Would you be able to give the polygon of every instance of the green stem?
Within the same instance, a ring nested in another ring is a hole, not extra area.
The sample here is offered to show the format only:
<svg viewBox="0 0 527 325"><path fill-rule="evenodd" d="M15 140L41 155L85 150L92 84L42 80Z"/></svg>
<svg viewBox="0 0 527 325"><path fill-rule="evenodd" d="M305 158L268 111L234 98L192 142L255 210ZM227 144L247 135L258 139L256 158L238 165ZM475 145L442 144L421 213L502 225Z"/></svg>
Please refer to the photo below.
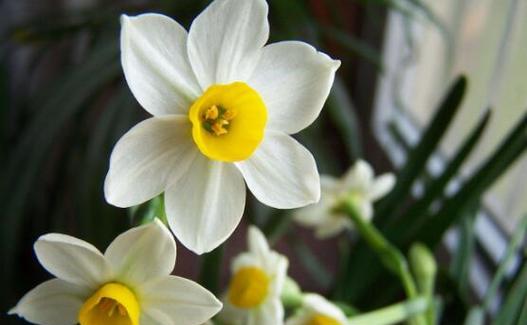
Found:
<svg viewBox="0 0 527 325"><path fill-rule="evenodd" d="M354 203L349 201L344 201L341 207L344 211L353 221L357 229L368 244L378 255L385 267L399 277L408 298L417 298L417 291L415 282L409 270L408 264L403 254L393 245L370 223L365 221L356 209ZM415 324L426 324L426 323L423 317L415 317L411 322Z"/></svg>
<svg viewBox="0 0 527 325"><path fill-rule="evenodd" d="M403 254L382 235L373 225L367 222L360 216L352 202L345 202L343 206L344 210L352 220L358 230L369 245L379 256L385 267L399 277L402 283L408 297L413 298L417 296L416 286L409 270L408 264Z"/></svg>
<svg viewBox="0 0 527 325"><path fill-rule="evenodd" d="M381 308L371 312L362 314L358 316L352 317L349 320L349 325L368 325L372 324L379 325L384 325L395 324L409 319L425 312L428 307L429 302L427 298L420 297L386 307Z"/></svg>

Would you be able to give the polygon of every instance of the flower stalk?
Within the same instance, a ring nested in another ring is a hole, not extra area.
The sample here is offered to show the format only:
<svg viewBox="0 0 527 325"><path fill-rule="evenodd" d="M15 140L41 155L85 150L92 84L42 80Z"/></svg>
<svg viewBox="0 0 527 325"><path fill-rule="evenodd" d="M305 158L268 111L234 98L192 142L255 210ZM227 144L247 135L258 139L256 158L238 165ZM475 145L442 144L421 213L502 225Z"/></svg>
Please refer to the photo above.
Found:
<svg viewBox="0 0 527 325"><path fill-rule="evenodd" d="M429 304L429 300L423 297L420 297L386 307L367 313L352 317L349 320L349 325L366 325L371 324L382 325L395 324L406 320L421 314L427 310Z"/></svg>
<svg viewBox="0 0 527 325"><path fill-rule="evenodd" d="M397 247L393 245L370 223L364 220L357 210L352 200L344 200L338 208L342 210L354 223L356 228L372 249L377 253L385 267L397 276L398 276L402 284L408 298L412 299L418 296L416 284L410 272L407 260ZM424 317L420 316L416 316L411 319L409 323L417 325L426 324Z"/></svg>

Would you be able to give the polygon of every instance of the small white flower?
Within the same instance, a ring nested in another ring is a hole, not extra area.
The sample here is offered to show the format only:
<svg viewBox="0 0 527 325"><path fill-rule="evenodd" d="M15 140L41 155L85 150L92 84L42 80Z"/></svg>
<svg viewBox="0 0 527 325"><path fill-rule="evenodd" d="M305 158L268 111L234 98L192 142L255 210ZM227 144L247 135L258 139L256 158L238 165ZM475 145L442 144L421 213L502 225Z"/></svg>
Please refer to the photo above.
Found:
<svg viewBox="0 0 527 325"><path fill-rule="evenodd" d="M230 325L276 325L283 324L284 309L280 298L286 277L288 265L287 258L270 249L264 235L255 227L251 226L248 231L248 251L239 255L233 262L231 267L233 275L230 282L229 287L224 299L224 307L219 316L222 321Z"/></svg>
<svg viewBox="0 0 527 325"><path fill-rule="evenodd" d="M395 183L395 178L393 174L389 173L384 174L375 178L371 166L366 162L362 160L358 160L340 180L331 176L321 175L321 186L322 190L320 202L295 211L294 216L295 221L305 226L312 227L316 229L315 235L319 238L327 238L335 235L344 229L351 229L353 225L352 221L345 215L334 209L344 200L351 200L354 204L361 216L366 220L371 220L373 213L373 202L387 194L393 187Z"/></svg>
<svg viewBox="0 0 527 325"><path fill-rule="evenodd" d="M9 313L18 315L33 323L44 325L71 325L79 323L83 325L113 325L202 324L213 316L221 309L222 305L210 292L190 280L170 275L175 265L176 251L176 244L168 229L157 218L155 222L128 230L116 238L105 251L104 255L92 245L75 237L54 233L41 236L34 245L36 255L40 263L52 274L57 277L41 284L25 295Z"/></svg>
<svg viewBox="0 0 527 325"><path fill-rule="evenodd" d="M286 321L285 325L347 325L349 323L344 313L336 306L321 296L316 294L306 294L303 298L303 305L297 312Z"/></svg>
<svg viewBox="0 0 527 325"><path fill-rule="evenodd" d="M246 191L245 183L259 201L274 208L297 208L318 201L320 194L320 183L315 161L311 153L290 136L309 126L318 116L328 95L339 63L304 42L288 41L265 45L269 37L268 6L265 0L215 0L193 22L188 32L175 21L160 14L145 14L134 17L122 16L121 43L121 60L127 83L138 102L153 116L135 126L120 139L112 152L109 171L105 183L105 196L108 202L119 207L129 207L143 203L164 192L166 212L171 230L186 247L199 254L212 250L228 238L239 222L244 211Z"/></svg>

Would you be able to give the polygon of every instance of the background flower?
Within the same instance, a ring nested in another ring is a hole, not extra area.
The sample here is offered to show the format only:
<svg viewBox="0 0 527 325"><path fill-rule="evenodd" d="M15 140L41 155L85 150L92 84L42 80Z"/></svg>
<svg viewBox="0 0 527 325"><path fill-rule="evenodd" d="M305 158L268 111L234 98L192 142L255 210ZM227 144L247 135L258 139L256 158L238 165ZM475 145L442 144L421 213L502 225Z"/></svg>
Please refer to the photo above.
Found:
<svg viewBox="0 0 527 325"><path fill-rule="evenodd" d="M194 282L170 274L174 268L176 255L176 244L168 229L157 219L152 223L131 229L117 237L109 246L103 255L92 245L79 239L61 234L48 234L39 238L35 244L35 252L41 264L57 278L43 283L27 293L9 313L18 315L33 323L45 325L74 325L80 321L82 325L118 324L147 325L174 323L181 324L198 325L209 319L221 309L221 303L209 292Z"/></svg>
<svg viewBox="0 0 527 325"><path fill-rule="evenodd" d="M374 178L373 170L369 164L363 160L359 160L339 179L326 175L321 175L321 181L322 193L320 202L295 211L294 218L298 223L306 226L315 228L317 238L325 238L333 236L337 234L344 229L351 229L353 225L352 221L338 209L339 204L344 200L350 200L355 206L361 217L370 222L373 215L373 203L388 193L393 187L395 183L395 178L393 174L387 173Z"/></svg>
<svg viewBox="0 0 527 325"><path fill-rule="evenodd" d="M251 226L248 231L247 239L248 251L240 254L233 261L231 267L232 275L228 289L224 297L224 308L218 317L227 324L254 325L277 325L283 323L284 309L280 298L287 272L288 264L287 258L270 249L265 237L256 227Z"/></svg>

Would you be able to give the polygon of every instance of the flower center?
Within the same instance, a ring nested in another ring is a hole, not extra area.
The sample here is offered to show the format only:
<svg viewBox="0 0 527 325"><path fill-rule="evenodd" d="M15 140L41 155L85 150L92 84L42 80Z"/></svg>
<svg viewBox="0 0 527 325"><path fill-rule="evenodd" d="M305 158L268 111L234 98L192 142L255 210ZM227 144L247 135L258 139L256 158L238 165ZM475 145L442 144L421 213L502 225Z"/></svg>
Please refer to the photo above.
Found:
<svg viewBox="0 0 527 325"><path fill-rule="evenodd" d="M251 308L260 305L265 299L267 295L270 279L264 271L256 267L244 267L237 271L230 283L228 293L228 297L230 301L234 306L242 308Z"/></svg>
<svg viewBox="0 0 527 325"><path fill-rule="evenodd" d="M226 85L214 85L208 88L201 97L193 103L189 111L189 118L192 124L192 134L194 141L201 152L210 159L229 162L241 161L251 156L263 139L265 126L267 121L267 112L264 102L256 91L243 82L236 82Z"/></svg>
<svg viewBox="0 0 527 325"><path fill-rule="evenodd" d="M79 313L79 323L82 325L139 325L139 320L140 308L137 299L131 290L125 286L117 283L108 283L103 286L89 298L86 300Z"/></svg>
<svg viewBox="0 0 527 325"><path fill-rule="evenodd" d="M308 325L340 325L341 323L333 318L325 315L320 314L316 314L311 318L307 324Z"/></svg>

